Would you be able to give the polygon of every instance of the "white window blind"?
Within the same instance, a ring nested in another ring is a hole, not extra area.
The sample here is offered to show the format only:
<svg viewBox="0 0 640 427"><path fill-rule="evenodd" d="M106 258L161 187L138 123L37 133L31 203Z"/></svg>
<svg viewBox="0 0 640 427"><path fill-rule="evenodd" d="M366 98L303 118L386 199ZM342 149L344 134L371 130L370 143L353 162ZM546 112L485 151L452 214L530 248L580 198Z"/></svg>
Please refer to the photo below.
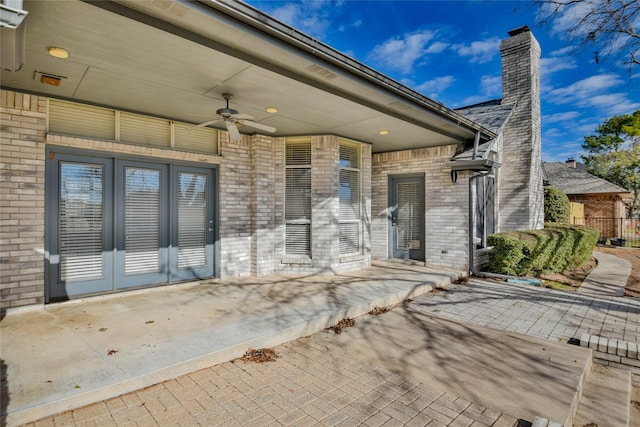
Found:
<svg viewBox="0 0 640 427"><path fill-rule="evenodd" d="M116 112L112 110L88 105L73 103L51 99L49 102L48 131L53 133L107 140L115 140L115 118Z"/></svg>
<svg viewBox="0 0 640 427"><path fill-rule="evenodd" d="M61 280L67 282L103 278L103 180L104 175L103 166L98 165L75 163L61 163L60 170L59 219L59 240Z"/></svg>
<svg viewBox="0 0 640 427"><path fill-rule="evenodd" d="M155 272L159 271L160 266L160 172L156 170L151 170L135 168L125 168L125 274L135 274Z"/></svg>
<svg viewBox="0 0 640 427"><path fill-rule="evenodd" d="M360 158L360 146L356 143L340 140L339 148L340 154L339 187L340 216L339 219L339 250L341 255L352 254L361 252L361 191Z"/></svg>
<svg viewBox="0 0 640 427"><path fill-rule="evenodd" d="M178 176L179 191L178 200L178 268L192 268L206 265L207 201L207 176L198 174L180 172Z"/></svg>
<svg viewBox="0 0 640 427"><path fill-rule="evenodd" d="M397 201L398 205L397 224L397 249L411 250L412 249L420 249L421 245L421 225L420 196L420 184L416 182L408 182L406 183L398 183L397 188Z"/></svg>
<svg viewBox="0 0 640 427"><path fill-rule="evenodd" d="M128 144L152 146L206 154L218 154L218 130L207 127L203 128L193 129L193 125L159 118L77 103L50 99L48 109L48 133L76 136L79 137L114 141Z"/></svg>
<svg viewBox="0 0 640 427"><path fill-rule="evenodd" d="M207 127L194 129L192 125L178 122L174 122L174 148L178 150L199 153L218 154L218 130Z"/></svg>
<svg viewBox="0 0 640 427"><path fill-rule="evenodd" d="M169 148L171 144L171 135L170 122L167 120L123 112L120 112L120 141L127 143L139 145L146 145L165 148Z"/></svg>
<svg viewBox="0 0 640 427"><path fill-rule="evenodd" d="M311 138L291 138L286 140L285 159L285 252L289 255L311 256Z"/></svg>

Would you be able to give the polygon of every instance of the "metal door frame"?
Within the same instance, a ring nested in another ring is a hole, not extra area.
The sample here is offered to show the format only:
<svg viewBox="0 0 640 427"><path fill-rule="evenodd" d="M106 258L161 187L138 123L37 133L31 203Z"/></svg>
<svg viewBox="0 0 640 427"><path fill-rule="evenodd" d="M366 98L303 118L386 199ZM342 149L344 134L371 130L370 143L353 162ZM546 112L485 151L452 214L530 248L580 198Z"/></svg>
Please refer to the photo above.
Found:
<svg viewBox="0 0 640 427"><path fill-rule="evenodd" d="M426 207L425 194L425 173L417 173L413 174L406 174L388 175L388 257L391 259L410 259L420 261L425 261L426 257L426 234L425 211ZM397 238L396 230L397 230L394 219L395 210L397 207L397 184L404 182L415 182L419 183L420 200L419 201L421 207L420 212L420 222L421 226L420 235L420 248L416 254L415 250L409 250L406 257L397 257L395 254L395 249Z"/></svg>

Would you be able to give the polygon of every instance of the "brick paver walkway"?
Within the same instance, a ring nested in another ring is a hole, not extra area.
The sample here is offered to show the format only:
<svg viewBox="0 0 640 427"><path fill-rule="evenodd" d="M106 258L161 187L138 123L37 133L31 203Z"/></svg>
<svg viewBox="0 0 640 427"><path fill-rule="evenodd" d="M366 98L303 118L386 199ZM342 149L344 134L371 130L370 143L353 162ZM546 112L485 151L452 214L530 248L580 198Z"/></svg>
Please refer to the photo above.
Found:
<svg viewBox="0 0 640 427"><path fill-rule="evenodd" d="M278 358L275 362L259 363L230 362L208 368L135 392L36 422L30 426L110 426L160 425L289 426L308 426L312 425L333 426L491 426L500 427L513 426L519 421L515 418L455 396L435 390L426 385L352 358L334 349L318 345L311 336L277 347Z"/></svg>
<svg viewBox="0 0 640 427"><path fill-rule="evenodd" d="M472 280L470 285L452 285L447 292L423 295L416 298L413 304L413 309L429 314L433 314L498 329L550 340L567 341L572 338L579 338L584 333L636 343L640 343L640 300L632 298L600 298L564 291L558 291L525 285L499 283L482 280Z"/></svg>

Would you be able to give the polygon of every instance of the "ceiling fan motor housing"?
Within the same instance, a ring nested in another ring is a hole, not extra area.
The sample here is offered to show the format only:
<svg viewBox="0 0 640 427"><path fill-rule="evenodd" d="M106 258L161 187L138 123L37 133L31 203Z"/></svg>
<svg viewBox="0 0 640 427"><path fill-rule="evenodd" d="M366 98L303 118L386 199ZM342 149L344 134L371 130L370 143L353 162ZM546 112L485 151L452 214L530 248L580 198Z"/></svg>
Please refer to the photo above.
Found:
<svg viewBox="0 0 640 427"><path fill-rule="evenodd" d="M238 114L238 111L228 108L221 108L216 111L216 114L223 117L230 117L231 115Z"/></svg>

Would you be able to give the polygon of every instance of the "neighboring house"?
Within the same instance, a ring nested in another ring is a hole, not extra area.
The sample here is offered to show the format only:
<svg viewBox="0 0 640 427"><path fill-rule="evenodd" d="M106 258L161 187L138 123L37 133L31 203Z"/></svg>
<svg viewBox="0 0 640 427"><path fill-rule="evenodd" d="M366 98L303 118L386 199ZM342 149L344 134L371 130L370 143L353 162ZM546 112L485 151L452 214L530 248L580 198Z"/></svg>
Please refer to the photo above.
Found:
<svg viewBox="0 0 640 427"><path fill-rule="evenodd" d="M566 194L571 202L579 203L584 206L584 218L578 222L599 228L601 232L600 239L621 237L622 219L626 218L626 207L623 199L632 197L629 191L617 185L588 173L582 163L570 159L565 162L543 162L546 184L561 190Z"/></svg>
<svg viewBox="0 0 640 427"><path fill-rule="evenodd" d="M24 1L14 0L12 6L27 11L26 26L17 22L2 29L1 168L0 280L3 309L36 305L64 299L209 277L258 276L280 272L331 274L370 267L372 258L412 259L429 265L468 269L471 247L484 247L487 232L543 227L539 89L539 45L526 26L514 31L501 44L504 99L454 111L245 4L219 1ZM216 119L216 111L228 105L223 94L232 94L228 107L255 118L228 128L222 120L194 130L191 125Z"/></svg>

